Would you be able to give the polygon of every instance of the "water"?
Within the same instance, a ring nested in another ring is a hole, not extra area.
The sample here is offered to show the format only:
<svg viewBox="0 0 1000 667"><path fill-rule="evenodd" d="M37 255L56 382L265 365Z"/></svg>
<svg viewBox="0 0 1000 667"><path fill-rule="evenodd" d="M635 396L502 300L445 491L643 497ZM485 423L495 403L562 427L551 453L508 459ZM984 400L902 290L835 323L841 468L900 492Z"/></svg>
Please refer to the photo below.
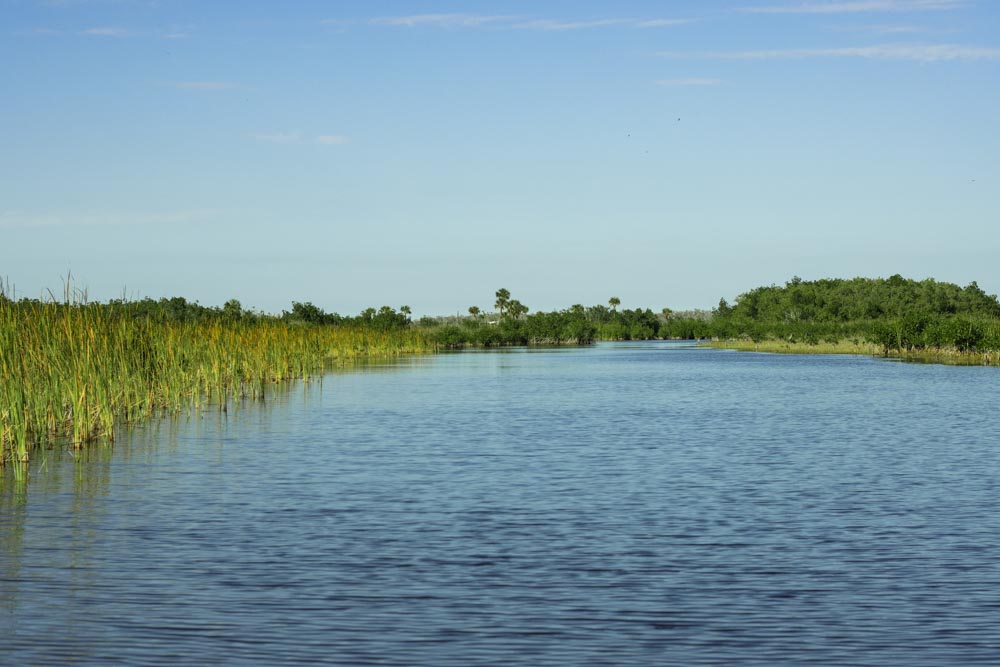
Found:
<svg viewBox="0 0 1000 667"><path fill-rule="evenodd" d="M0 496L0 665L287 665L311 663L347 665L1000 665L1000 479L996 368L911 365L858 357L780 356L709 350L660 343L601 345L594 348L445 354L335 375L238 410L158 423L75 458L55 451L34 465L26 488L5 477Z"/></svg>

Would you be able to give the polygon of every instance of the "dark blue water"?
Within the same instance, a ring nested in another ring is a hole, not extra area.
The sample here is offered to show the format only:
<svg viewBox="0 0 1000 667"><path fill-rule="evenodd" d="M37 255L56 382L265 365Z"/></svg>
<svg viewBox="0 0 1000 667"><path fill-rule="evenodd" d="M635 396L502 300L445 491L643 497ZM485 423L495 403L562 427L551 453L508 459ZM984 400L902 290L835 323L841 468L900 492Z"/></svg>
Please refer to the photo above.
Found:
<svg viewBox="0 0 1000 667"><path fill-rule="evenodd" d="M579 349L463 353L429 357L326 377L321 384L299 385L265 403L154 424L75 458L52 451L21 486L6 473L0 498L0 665L287 665L313 663L347 665L1000 665L1000 369L901 364L859 357L757 355L649 343Z"/></svg>

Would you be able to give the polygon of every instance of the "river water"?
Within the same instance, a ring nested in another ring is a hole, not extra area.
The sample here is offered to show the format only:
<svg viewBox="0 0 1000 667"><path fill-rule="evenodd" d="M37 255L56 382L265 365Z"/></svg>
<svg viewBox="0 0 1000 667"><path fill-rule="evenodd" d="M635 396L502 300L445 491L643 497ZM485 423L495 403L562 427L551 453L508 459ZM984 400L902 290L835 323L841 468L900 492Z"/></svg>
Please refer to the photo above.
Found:
<svg viewBox="0 0 1000 667"><path fill-rule="evenodd" d="M906 364L851 356L782 356L703 349L675 343L641 343L579 348L466 352L408 359L342 373L276 393L265 402L152 423L77 456L53 451L33 462L27 485L5 472L0 497L0 664L5 665L582 665L1000 665L1000 369Z"/></svg>

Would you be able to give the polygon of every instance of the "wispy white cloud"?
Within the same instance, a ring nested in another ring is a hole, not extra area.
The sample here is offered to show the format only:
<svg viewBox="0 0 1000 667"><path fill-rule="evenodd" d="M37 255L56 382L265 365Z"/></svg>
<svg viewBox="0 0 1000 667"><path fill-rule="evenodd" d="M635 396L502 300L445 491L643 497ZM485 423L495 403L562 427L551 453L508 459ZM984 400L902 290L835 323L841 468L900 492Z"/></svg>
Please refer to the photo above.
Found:
<svg viewBox="0 0 1000 667"><path fill-rule="evenodd" d="M760 60L826 58L855 58L928 62L967 60L993 60L1000 59L1000 48L942 44L922 45L888 44L860 47L781 49L737 51L667 52L659 52L659 56L677 59Z"/></svg>
<svg viewBox="0 0 1000 667"><path fill-rule="evenodd" d="M4 211L0 211L0 227L4 227L6 226L15 220L23 216L21 212L17 210L6 210Z"/></svg>
<svg viewBox="0 0 1000 667"><path fill-rule="evenodd" d="M616 18L604 18L606 19L584 20L571 21L543 19L527 21L514 24L510 27L517 29L539 30L548 31L564 31L594 28L612 26L620 26L628 24L634 24L635 20Z"/></svg>
<svg viewBox="0 0 1000 667"><path fill-rule="evenodd" d="M440 13L436 14L423 14L403 16L381 17L372 19L368 22L374 25L413 27L422 26L450 28L461 28L476 27L499 22L508 21L513 17L507 16L480 15L457 13Z"/></svg>
<svg viewBox="0 0 1000 667"><path fill-rule="evenodd" d="M633 26L637 28L646 28L669 27L687 24L693 21L690 19L652 19L648 20L641 20L633 22Z"/></svg>
<svg viewBox="0 0 1000 667"><path fill-rule="evenodd" d="M688 19L660 18L646 19L624 18L603 18L584 20L530 19L523 16L501 15L486 15L459 13L440 13L379 17L362 21L368 25L398 27L471 28L489 27L507 29L548 31L557 32L615 26L637 28L656 28L674 26L692 22ZM358 23L352 20L329 19L322 22L326 25L342 27Z"/></svg>
<svg viewBox="0 0 1000 667"><path fill-rule="evenodd" d="M0 212L0 229L24 229L58 227L149 225L176 224L208 220L218 212L210 209L192 209L186 210L155 212L83 211L75 213L65 212L46 212L34 213L12 210Z"/></svg>
<svg viewBox="0 0 1000 667"><path fill-rule="evenodd" d="M615 26L634 28L654 28L675 26L690 23L690 19L643 19L621 18L607 18L603 19L570 21L544 19L520 22L511 25L511 28L550 31L564 31Z"/></svg>
<svg viewBox="0 0 1000 667"><path fill-rule="evenodd" d="M348 137L341 135L320 135L316 137L316 143L324 145L343 145L347 144L351 141Z"/></svg>
<svg viewBox="0 0 1000 667"><path fill-rule="evenodd" d="M662 79L655 81L655 85L666 86L714 86L719 85L723 82L719 79L698 77L690 77L686 78Z"/></svg>
<svg viewBox="0 0 1000 667"><path fill-rule="evenodd" d="M20 35L48 36L67 35L80 35L98 37L156 37L173 40L190 37L190 33L175 29L159 31L138 31L126 28L106 26L99 26L80 30L66 31L48 28L38 28L19 30L14 33Z"/></svg>
<svg viewBox="0 0 1000 667"><path fill-rule="evenodd" d="M31 29L17 30L14 34L20 35L49 36L62 35L61 31L49 28L35 28Z"/></svg>
<svg viewBox="0 0 1000 667"><path fill-rule="evenodd" d="M297 144L302 142L302 134L299 132L275 132L273 133L256 133L251 135L251 138L262 142L286 145L293 144Z"/></svg>
<svg viewBox="0 0 1000 667"><path fill-rule="evenodd" d="M758 6L745 8L740 11L752 13L773 14L828 14L870 12L894 12L955 10L967 4L966 0L847 0L845 1L821 2L815 1L790 4Z"/></svg>
<svg viewBox="0 0 1000 667"><path fill-rule="evenodd" d="M121 5L131 4L136 5L153 5L155 0L37 0L38 4L50 7L73 7L85 5L110 5L114 4Z"/></svg>
<svg viewBox="0 0 1000 667"><path fill-rule="evenodd" d="M124 28L112 27L93 27L95 28L84 29L80 34L92 36L117 37L124 37L133 35L134 33Z"/></svg>
<svg viewBox="0 0 1000 667"><path fill-rule="evenodd" d="M927 27L908 25L863 25L859 26L841 26L830 29L839 32L875 34L882 34L886 35L895 34L908 34L925 33L929 31Z"/></svg>
<svg viewBox="0 0 1000 667"><path fill-rule="evenodd" d="M345 27L354 25L358 25L359 21L352 19L324 19L319 22L323 25L334 27Z"/></svg>
<svg viewBox="0 0 1000 667"><path fill-rule="evenodd" d="M167 84L175 88L183 90L202 91L218 91L239 89L243 87L239 84L231 82L219 81L174 81Z"/></svg>
<svg viewBox="0 0 1000 667"><path fill-rule="evenodd" d="M330 146L343 145L350 143L350 138L344 135L330 134L316 135L311 137L303 134L302 132L295 131L289 132L257 133L249 136L253 139L262 142L283 145L294 145L303 144L307 142L312 142L317 144Z"/></svg>

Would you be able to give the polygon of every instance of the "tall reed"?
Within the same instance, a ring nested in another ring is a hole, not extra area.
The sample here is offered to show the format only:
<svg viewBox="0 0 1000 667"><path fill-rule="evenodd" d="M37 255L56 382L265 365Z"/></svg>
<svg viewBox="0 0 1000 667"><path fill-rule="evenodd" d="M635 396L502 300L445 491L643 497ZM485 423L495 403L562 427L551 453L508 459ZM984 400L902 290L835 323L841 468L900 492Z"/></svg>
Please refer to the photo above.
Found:
<svg viewBox="0 0 1000 667"><path fill-rule="evenodd" d="M133 316L126 305L26 301L14 302L0 293L0 465L8 461L27 462L32 447L64 438L78 447L98 437L114 438L115 425L137 422L163 411L178 411L210 402L222 406L232 398L261 398L268 384L322 373L326 368L355 359L434 351L434 344L418 331L407 329L379 331L363 328L297 325L270 318L251 321L159 322Z"/></svg>

